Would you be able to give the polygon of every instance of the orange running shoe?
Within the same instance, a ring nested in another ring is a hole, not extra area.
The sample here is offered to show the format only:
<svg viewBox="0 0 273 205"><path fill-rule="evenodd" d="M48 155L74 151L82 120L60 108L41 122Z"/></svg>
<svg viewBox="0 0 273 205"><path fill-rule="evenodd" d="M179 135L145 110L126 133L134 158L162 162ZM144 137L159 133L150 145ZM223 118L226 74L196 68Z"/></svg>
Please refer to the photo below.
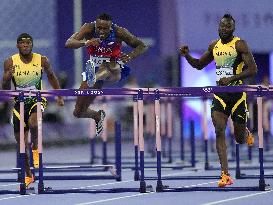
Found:
<svg viewBox="0 0 273 205"><path fill-rule="evenodd" d="M33 149L32 152L33 160L33 164L34 168L39 168L39 154L38 149Z"/></svg>
<svg viewBox="0 0 273 205"><path fill-rule="evenodd" d="M229 185L233 184L234 181L233 180L229 174L224 173L224 171L222 171L221 176L221 178L218 182L218 187L226 187L224 186Z"/></svg>
<svg viewBox="0 0 273 205"><path fill-rule="evenodd" d="M26 188L28 188L29 185L34 182L34 176L33 175L30 177L26 176L25 179Z"/></svg>
<svg viewBox="0 0 273 205"><path fill-rule="evenodd" d="M246 142L248 146L253 146L254 142L254 136L253 135L246 126L246 130L247 134L246 137Z"/></svg>

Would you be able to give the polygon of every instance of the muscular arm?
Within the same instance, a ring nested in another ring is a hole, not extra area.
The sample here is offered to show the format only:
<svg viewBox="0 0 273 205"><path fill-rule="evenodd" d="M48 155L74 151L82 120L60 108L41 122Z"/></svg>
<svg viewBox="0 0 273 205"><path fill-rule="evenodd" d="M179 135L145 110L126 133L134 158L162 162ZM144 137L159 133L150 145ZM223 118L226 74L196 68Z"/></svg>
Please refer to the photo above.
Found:
<svg viewBox="0 0 273 205"><path fill-rule="evenodd" d="M10 90L11 88L12 75L14 71L12 59L10 58L9 58L4 61L4 69L2 85L2 89L5 90Z"/></svg>
<svg viewBox="0 0 273 205"><path fill-rule="evenodd" d="M142 41L138 38L132 34L126 29L125 28L117 27L117 36L128 45L134 49L128 54L131 57L129 58L134 58L140 55L145 52L148 48L148 46Z"/></svg>
<svg viewBox="0 0 273 205"><path fill-rule="evenodd" d="M246 78L254 76L257 72L258 71L257 66L254 59L252 54L247 44L244 40L240 40L236 42L235 47L238 53L240 53L242 57L242 59L247 69L246 69L242 72L231 77L231 81L241 80Z"/></svg>
<svg viewBox="0 0 273 205"><path fill-rule="evenodd" d="M88 36L91 35L92 31L92 29L94 26L90 23L86 23L80 28L79 32L74 33L71 37L69 37L65 44L65 48L69 48L76 49L85 46L86 40L83 39L87 39Z"/></svg>
<svg viewBox="0 0 273 205"><path fill-rule="evenodd" d="M207 66L207 65L213 61L213 49L217 41L215 41L211 43L208 48L203 54L200 58L200 59L193 58L189 53L189 51L185 53L185 57L188 62L190 65L198 70L200 70ZM186 49L188 49L187 47Z"/></svg>
<svg viewBox="0 0 273 205"><path fill-rule="evenodd" d="M42 67L43 67L45 72L47 75L48 80L53 89L60 89L60 86L57 78L54 72L48 59L46 58L48 57L43 56L42 59Z"/></svg>
<svg viewBox="0 0 273 205"><path fill-rule="evenodd" d="M45 72L46 72L48 80L53 89L60 89L60 86L57 78L54 72L48 59L46 58L48 57L43 56L42 59L42 67L43 67ZM57 99L57 103L59 106L63 106L64 104L64 102L62 96L58 96Z"/></svg>

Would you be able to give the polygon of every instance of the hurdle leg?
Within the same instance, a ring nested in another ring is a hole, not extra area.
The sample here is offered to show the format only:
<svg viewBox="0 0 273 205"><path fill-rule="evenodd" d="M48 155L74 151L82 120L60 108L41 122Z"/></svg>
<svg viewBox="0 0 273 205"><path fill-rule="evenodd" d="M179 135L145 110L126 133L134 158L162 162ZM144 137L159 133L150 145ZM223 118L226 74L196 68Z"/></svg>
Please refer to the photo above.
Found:
<svg viewBox="0 0 273 205"><path fill-rule="evenodd" d="M270 144L269 146L270 141L269 140L270 136L270 132L269 131L265 131L264 134L265 146L265 150L266 152L270 151Z"/></svg>
<svg viewBox="0 0 273 205"><path fill-rule="evenodd" d="M141 90L140 89L138 96L138 104L139 122L139 127L138 125L139 130L138 134L139 136L139 140L140 158L140 170L141 174L140 181L140 191L141 193L145 193L146 191L146 183L144 179L144 146L143 129L143 94Z"/></svg>
<svg viewBox="0 0 273 205"><path fill-rule="evenodd" d="M108 164L107 153L107 134L108 136L107 129L107 115L106 118L103 123L104 130L103 131L101 135L102 141L102 154L103 158L102 159L102 163L103 165L107 165ZM105 101L102 106L104 110L107 110L107 107ZM107 168L104 169L107 170Z"/></svg>
<svg viewBox="0 0 273 205"><path fill-rule="evenodd" d="M19 147L17 143L16 145L16 168L20 168L21 167L20 162L20 145ZM21 169L18 169L17 174L17 181L20 182L21 180Z"/></svg>
<svg viewBox="0 0 273 205"><path fill-rule="evenodd" d="M162 192L164 188L163 183L162 185L161 172L161 150L162 148L161 143L160 128L161 130L160 123L161 119L160 114L160 109L159 96L157 91L155 94L156 95L155 104L155 123L156 131L155 129L156 137L156 142L157 160L157 180L156 191L158 192Z"/></svg>
<svg viewBox="0 0 273 205"><path fill-rule="evenodd" d="M20 193L21 195L25 195L26 193L25 174L25 163L26 157L25 148L24 131L24 123L25 125L24 118L24 93L22 92L21 91L19 95L20 105L20 141L19 145L20 155L19 154L21 171L20 182Z"/></svg>
<svg viewBox="0 0 273 205"><path fill-rule="evenodd" d="M115 155L115 161L117 177L116 179L117 181L121 181L122 180L121 173L121 124L117 122L115 124L115 153L116 157Z"/></svg>
<svg viewBox="0 0 273 205"><path fill-rule="evenodd" d="M173 129L173 121L172 110L172 106L170 100L171 99L168 99L167 106L167 112L166 116L167 120L167 129L168 145L168 163L172 163L173 162L172 155L172 145Z"/></svg>
<svg viewBox="0 0 273 205"><path fill-rule="evenodd" d="M204 145L205 159L205 163L204 168L205 170L209 170L209 164L208 147L208 137L207 120L207 100L205 99L203 99L203 107L202 124L202 131L204 139Z"/></svg>
<svg viewBox="0 0 273 205"><path fill-rule="evenodd" d="M266 185L264 177L264 173L263 158L263 122L262 111L263 113L262 104L262 97L257 97L257 101L258 117L258 130L259 148L259 155L260 171L259 188L261 191L265 191L266 190L268 185Z"/></svg>
<svg viewBox="0 0 273 205"><path fill-rule="evenodd" d="M42 119L41 102L41 95L39 91L36 96L37 98L37 112L38 130L38 143L39 161L39 175L38 190L38 194L40 194L44 193L44 189L43 176L43 159L42 155L43 151L42 142Z"/></svg>
<svg viewBox="0 0 273 205"><path fill-rule="evenodd" d="M183 106L184 108L183 101L181 98L180 107L180 160L183 161L185 160L184 147L184 119L183 117L184 115Z"/></svg>
<svg viewBox="0 0 273 205"><path fill-rule="evenodd" d="M90 138L89 142L90 144L90 164L94 164L95 160L95 156L96 158L95 153L95 139L94 138Z"/></svg>
<svg viewBox="0 0 273 205"><path fill-rule="evenodd" d="M138 103L139 123L139 127L138 125L139 130L138 135L139 141L140 159L140 170L141 174L140 179L140 193L145 193L148 191L152 191L152 186L146 186L145 178L144 173L144 145L143 128L143 90L139 90L138 93Z"/></svg>
<svg viewBox="0 0 273 205"><path fill-rule="evenodd" d="M240 179L241 175L240 166L240 152L239 145L236 141L236 146L235 144L236 150L236 174L235 175L236 179Z"/></svg>
<svg viewBox="0 0 273 205"><path fill-rule="evenodd" d="M95 129L95 124L94 120L91 120L90 123L89 137L90 149L90 164L94 164L95 162L96 154L95 145L96 147L95 138L95 132L94 132L96 128Z"/></svg>
<svg viewBox="0 0 273 205"><path fill-rule="evenodd" d="M135 158L135 162L134 179L136 181L138 181L140 177L139 175L139 171L138 160L139 160L138 153L139 146L137 145L139 144L138 139L138 112L137 95L134 95L133 98L133 112L134 128L134 144Z"/></svg>
<svg viewBox="0 0 273 205"><path fill-rule="evenodd" d="M103 140L102 145L102 153L103 157L102 160L102 164L105 165L107 164L107 142Z"/></svg>
<svg viewBox="0 0 273 205"><path fill-rule="evenodd" d="M195 151L195 135L194 122L192 119L190 122L190 132L191 148L191 163L192 167L195 167L196 166Z"/></svg>

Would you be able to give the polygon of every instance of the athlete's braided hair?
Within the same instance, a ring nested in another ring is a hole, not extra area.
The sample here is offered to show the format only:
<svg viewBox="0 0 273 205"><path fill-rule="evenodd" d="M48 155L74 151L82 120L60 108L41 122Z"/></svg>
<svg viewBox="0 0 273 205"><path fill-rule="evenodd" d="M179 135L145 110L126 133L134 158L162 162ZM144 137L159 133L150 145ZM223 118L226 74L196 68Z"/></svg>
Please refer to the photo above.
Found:
<svg viewBox="0 0 273 205"><path fill-rule="evenodd" d="M235 25L235 20L231 14L226 13L225 15L224 13L224 17L223 15L222 19L225 18L232 20L233 20L233 21Z"/></svg>

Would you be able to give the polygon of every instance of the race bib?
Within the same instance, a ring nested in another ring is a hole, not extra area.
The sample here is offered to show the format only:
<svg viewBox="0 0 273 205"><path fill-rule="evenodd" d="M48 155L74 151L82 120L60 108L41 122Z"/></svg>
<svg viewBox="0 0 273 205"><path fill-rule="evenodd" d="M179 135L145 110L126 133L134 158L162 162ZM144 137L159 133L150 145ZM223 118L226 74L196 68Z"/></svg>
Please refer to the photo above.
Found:
<svg viewBox="0 0 273 205"><path fill-rule="evenodd" d="M92 66L98 67L104 62L108 62L108 63L110 62L110 58L108 57L102 57L94 56L90 56L90 60L93 64ZM116 63L120 65L121 69L122 68L124 67L124 63L120 60L116 60Z"/></svg>
<svg viewBox="0 0 273 205"><path fill-rule="evenodd" d="M37 88L33 85L34 86L22 87L17 87L16 90L25 91L37 90Z"/></svg>
<svg viewBox="0 0 273 205"><path fill-rule="evenodd" d="M108 57L98 57L90 56L90 61L93 62L95 67L101 66L100 65L104 62L110 62L110 58Z"/></svg>
<svg viewBox="0 0 273 205"><path fill-rule="evenodd" d="M34 85L33 86L21 87L17 87L16 90L22 91L26 91L30 93L26 94L25 92L25 98L29 98L33 96L34 95L34 96L36 95L31 92L34 91L38 90L37 89Z"/></svg>
<svg viewBox="0 0 273 205"><path fill-rule="evenodd" d="M233 68L231 67L220 67L216 69L216 81L219 81L221 78L226 77L230 77L234 75L233 72Z"/></svg>

